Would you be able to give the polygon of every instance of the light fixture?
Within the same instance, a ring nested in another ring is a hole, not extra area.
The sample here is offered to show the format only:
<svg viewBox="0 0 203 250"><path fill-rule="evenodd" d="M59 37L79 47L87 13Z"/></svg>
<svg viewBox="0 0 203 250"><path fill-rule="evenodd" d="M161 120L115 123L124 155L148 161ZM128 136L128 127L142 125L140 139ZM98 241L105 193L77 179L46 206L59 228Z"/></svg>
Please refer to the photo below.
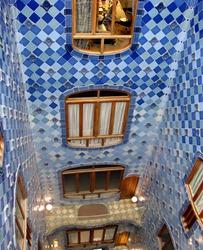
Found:
<svg viewBox="0 0 203 250"><path fill-rule="evenodd" d="M46 204L46 209L47 211L51 211L53 209L53 205L51 203L47 203L49 204Z"/></svg>
<svg viewBox="0 0 203 250"><path fill-rule="evenodd" d="M53 241L54 248L57 248L58 246L58 241L56 240Z"/></svg>
<svg viewBox="0 0 203 250"><path fill-rule="evenodd" d="M141 196L138 197L139 201L143 202L144 200L145 202L145 197Z"/></svg>
<svg viewBox="0 0 203 250"><path fill-rule="evenodd" d="M45 208L44 205L40 205L38 209L39 212L42 212L44 209Z"/></svg>
<svg viewBox="0 0 203 250"><path fill-rule="evenodd" d="M133 196L131 199L132 202L135 203L139 200L138 199L137 196Z"/></svg>

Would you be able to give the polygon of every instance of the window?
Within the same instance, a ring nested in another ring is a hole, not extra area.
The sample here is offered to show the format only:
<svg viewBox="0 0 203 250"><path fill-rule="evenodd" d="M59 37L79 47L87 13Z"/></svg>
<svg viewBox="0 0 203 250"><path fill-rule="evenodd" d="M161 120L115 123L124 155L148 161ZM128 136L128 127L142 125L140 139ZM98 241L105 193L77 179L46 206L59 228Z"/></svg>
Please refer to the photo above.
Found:
<svg viewBox="0 0 203 250"><path fill-rule="evenodd" d="M166 225L164 224L160 231L159 230L158 237L160 250L175 250L169 231Z"/></svg>
<svg viewBox="0 0 203 250"><path fill-rule="evenodd" d="M119 246L123 245L127 245L129 240L130 232L125 231L123 232L122 232L118 234L117 233L116 240L116 245Z"/></svg>
<svg viewBox="0 0 203 250"><path fill-rule="evenodd" d="M69 230L67 231L67 235L68 247L82 247L90 245L95 245L107 243L113 243L116 235L117 229L117 225L109 225L111 226L107 226L91 229L83 229Z"/></svg>
<svg viewBox="0 0 203 250"><path fill-rule="evenodd" d="M3 161L4 153L4 139L2 134L0 132L0 169L3 165Z"/></svg>
<svg viewBox="0 0 203 250"><path fill-rule="evenodd" d="M16 211L15 215L16 227L16 240L18 248L18 249L23 250L25 249L27 236L27 196L22 178L20 177L19 176L17 180L16 191Z"/></svg>
<svg viewBox="0 0 203 250"><path fill-rule="evenodd" d="M67 97L65 106L66 110L67 141L69 145L76 147L103 147L118 144L123 140L128 114L129 105L130 97L126 92L107 90L94 90L96 91L80 92Z"/></svg>
<svg viewBox="0 0 203 250"><path fill-rule="evenodd" d="M27 221L27 227L26 242L26 247L27 245L26 250L31 250L32 248L32 233L31 228L29 223Z"/></svg>
<svg viewBox="0 0 203 250"><path fill-rule="evenodd" d="M85 52L97 54L102 54L113 53L122 51L130 46L132 42L133 30L134 29L135 13L137 12L137 8L138 0L73 0L73 47Z"/></svg>
<svg viewBox="0 0 203 250"><path fill-rule="evenodd" d="M63 193L65 198L74 197L74 196L83 198L87 198L90 196L95 195L99 198L102 193L116 193L120 191L121 182L123 177L124 168L121 166L102 166L97 166L87 167L75 169L66 170L62 172L62 177Z"/></svg>
<svg viewBox="0 0 203 250"><path fill-rule="evenodd" d="M199 158L195 161L195 163L191 172L186 181L186 186L190 201L190 204L185 211L182 218L183 222L183 225L186 230L186 231L190 229L196 220L198 220L201 225L203 225L203 160Z"/></svg>

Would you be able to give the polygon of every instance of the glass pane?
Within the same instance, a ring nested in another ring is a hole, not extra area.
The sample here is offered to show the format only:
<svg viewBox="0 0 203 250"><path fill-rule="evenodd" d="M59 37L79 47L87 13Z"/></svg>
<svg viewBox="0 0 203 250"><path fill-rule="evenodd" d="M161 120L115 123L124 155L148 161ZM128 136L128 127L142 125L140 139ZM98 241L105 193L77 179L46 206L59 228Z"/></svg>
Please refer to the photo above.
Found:
<svg viewBox="0 0 203 250"><path fill-rule="evenodd" d="M107 173L108 172L96 172L96 178L95 189L98 190L105 190L106 177Z"/></svg>
<svg viewBox="0 0 203 250"><path fill-rule="evenodd" d="M171 239L164 247L163 249L166 250L175 250L173 246Z"/></svg>
<svg viewBox="0 0 203 250"><path fill-rule="evenodd" d="M20 225L20 226L22 230L23 232L24 230L25 222L23 218L23 216L19 207L18 202L16 202L16 216Z"/></svg>
<svg viewBox="0 0 203 250"><path fill-rule="evenodd" d="M113 134L122 134L123 122L124 114L125 112L126 102L117 102L116 105L115 112L114 123L113 130Z"/></svg>
<svg viewBox="0 0 203 250"><path fill-rule="evenodd" d="M92 136L93 134L93 130L94 114L94 104L89 103L87 104L83 104L83 136Z"/></svg>
<svg viewBox="0 0 203 250"><path fill-rule="evenodd" d="M110 189L119 189L120 187L120 182L121 172L119 171L111 171L110 176L109 190Z"/></svg>
<svg viewBox="0 0 203 250"><path fill-rule="evenodd" d="M116 6L115 24L114 27L114 34L127 35L131 34L132 18L132 0L118 0Z"/></svg>
<svg viewBox="0 0 203 250"><path fill-rule="evenodd" d="M115 52L119 50L125 49L127 47L131 45L131 39L127 38L128 39L122 38L118 38L116 39L105 39L104 44L104 52Z"/></svg>
<svg viewBox="0 0 203 250"><path fill-rule="evenodd" d="M25 207L25 200L22 192L19 186L19 184L17 184L17 186L16 195L19 202L20 203L23 210L24 213L25 211L24 212Z"/></svg>
<svg viewBox="0 0 203 250"><path fill-rule="evenodd" d="M198 214L200 214L203 210L203 189L199 196L195 202L195 206L197 210Z"/></svg>
<svg viewBox="0 0 203 250"><path fill-rule="evenodd" d="M75 137L79 136L79 104L68 104L68 137Z"/></svg>
<svg viewBox="0 0 203 250"><path fill-rule="evenodd" d="M120 137L116 137L118 138L106 138L104 142L104 145L107 146L118 144L122 141L122 138Z"/></svg>
<svg viewBox="0 0 203 250"><path fill-rule="evenodd" d="M17 244L19 247L19 249L22 249L23 239L23 238L19 230L18 226L16 226L16 240Z"/></svg>
<svg viewBox="0 0 203 250"><path fill-rule="evenodd" d="M89 142L89 147L98 147L102 146L102 139L90 139Z"/></svg>
<svg viewBox="0 0 203 250"><path fill-rule="evenodd" d="M76 32L81 33L91 33L92 29L92 0L76 0Z"/></svg>
<svg viewBox="0 0 203 250"><path fill-rule="evenodd" d="M101 103L100 108L100 126L99 124L100 128L99 135L108 135L109 133L109 127L110 123L111 111L112 104L111 102L107 102L105 103Z"/></svg>
<svg viewBox="0 0 203 250"><path fill-rule="evenodd" d="M83 173L81 174L80 175L80 188L79 186L80 192L86 191L89 191L90 189L90 174L88 173Z"/></svg>
<svg viewBox="0 0 203 250"><path fill-rule="evenodd" d="M83 243L89 243L90 241L90 231L81 231L80 234L80 242Z"/></svg>
<svg viewBox="0 0 203 250"><path fill-rule="evenodd" d="M191 189L192 193L193 197L194 196L203 180L203 161L200 165L199 169L198 170L191 181L189 185Z"/></svg>
<svg viewBox="0 0 203 250"><path fill-rule="evenodd" d="M69 245L74 244L78 244L79 243L78 240L78 232L76 231L71 231L73 232L68 232L68 239L69 243L68 241Z"/></svg>
<svg viewBox="0 0 203 250"><path fill-rule="evenodd" d="M80 48L78 49L86 50L90 51L94 53L95 52L100 52L101 48L101 39L74 39L74 43L75 47Z"/></svg>
<svg viewBox="0 0 203 250"><path fill-rule="evenodd" d="M113 0L98 0L97 5L97 32L100 33L106 33L111 31L112 15L112 10Z"/></svg>
<svg viewBox="0 0 203 250"><path fill-rule="evenodd" d="M77 139L79 140L75 139L73 140L68 140L69 145L73 146L74 147L86 147L86 140Z"/></svg>
<svg viewBox="0 0 203 250"><path fill-rule="evenodd" d="M64 176L63 181L64 188L65 192L65 194L70 193L76 193L76 175L74 174L65 174L67 175L62 175Z"/></svg>
<svg viewBox="0 0 203 250"><path fill-rule="evenodd" d="M105 239L105 241L109 241L114 239L115 229L116 228L106 228L105 233L104 241Z"/></svg>
<svg viewBox="0 0 203 250"><path fill-rule="evenodd" d="M94 230L93 241L102 241L103 235L103 229L96 229Z"/></svg>

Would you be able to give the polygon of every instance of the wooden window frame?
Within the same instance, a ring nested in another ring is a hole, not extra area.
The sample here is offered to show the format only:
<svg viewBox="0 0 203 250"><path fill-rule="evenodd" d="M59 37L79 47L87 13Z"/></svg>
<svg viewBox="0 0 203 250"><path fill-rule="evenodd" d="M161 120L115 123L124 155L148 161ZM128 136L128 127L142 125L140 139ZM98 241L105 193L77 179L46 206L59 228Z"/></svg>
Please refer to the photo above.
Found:
<svg viewBox="0 0 203 250"><path fill-rule="evenodd" d="M167 244L169 244L171 242L173 246L174 250L175 250L175 249L172 237L171 238L171 234L167 225L165 224L163 224L161 228L158 232L157 234L157 238L159 243L159 249L161 250L165 250L167 246ZM162 238L162 234L164 230L167 230L169 236L169 240L163 245L162 245L163 243Z"/></svg>
<svg viewBox="0 0 203 250"><path fill-rule="evenodd" d="M103 32L98 32L96 31L97 21L97 12L98 0L92 0L92 28L91 32L87 33L77 32L76 27L76 17L77 19L76 11L77 13L76 4L77 0L72 0L72 44L73 48L83 53L94 54L98 54L100 55L105 54L120 53L131 47L133 38L134 30L134 23L135 23L138 6L138 1L140 0L132 0L132 23L130 29L130 34L124 35L116 34L114 33L116 8L116 0L113 0L112 11L112 16L111 31L102 33ZM105 39L117 39L115 38L129 39L129 46L128 44L125 48L114 50L110 50L106 52L104 50L104 43ZM100 50L98 51L93 51L85 49L78 48L75 44L75 40L77 40L78 39L99 39L100 41Z"/></svg>
<svg viewBox="0 0 203 250"><path fill-rule="evenodd" d="M87 229L79 228L81 229L74 229L68 230L66 231L67 237L67 247L80 247L96 245L103 244L114 243L115 241L116 236L118 228L118 225L108 225L106 226L93 228ZM69 244L69 232L77 232L78 236L78 243L75 243ZM105 233L107 228L114 228L114 235L112 239L110 240L105 240ZM81 242L80 237L82 231L89 231L90 233L89 242ZM94 241L94 231L96 230L103 230L102 240L100 241Z"/></svg>
<svg viewBox="0 0 203 250"><path fill-rule="evenodd" d="M84 148L91 148L106 147L116 145L122 142L120 141L117 143L110 145L105 145L105 140L109 138L119 138L123 139L127 123L128 115L130 104L130 98L131 98L130 94L124 91L112 90L102 90L92 90L97 92L97 97L71 97L72 95L66 97L65 101L66 127L66 136L67 142L71 147ZM94 109L93 136L83 136L83 104L88 104L86 103L91 103L95 104ZM110 121L108 132L108 135L99 135L100 107L101 103L112 102ZM69 123L70 121L68 108L69 104L80 104L79 119L79 136L75 137L69 137ZM117 102L125 102L126 104L123 119L122 129L122 133L118 134L113 134L114 119L115 113L115 107ZM75 146L70 143L71 140L86 140L86 146ZM94 146L90 147L89 144L90 139L101 139L102 141L101 146ZM114 93L118 93L118 96L100 96L100 91L104 91L107 93L113 91ZM80 93L87 93L92 91L85 91L83 92L77 92ZM119 93L123 93L123 96L119 95Z"/></svg>
<svg viewBox="0 0 203 250"><path fill-rule="evenodd" d="M27 220L27 193L25 187L24 182L22 177L18 176L17 180L16 193L16 206L18 205L21 215L23 219L23 226L24 228L21 227L18 217L15 214L15 222L16 226L18 229L21 235L22 239L22 246L19 246L19 249L21 250L25 250L26 248L27 230L27 225L28 227ZM18 197L17 187L18 187L21 193L24 203L24 208L20 201ZM17 244L17 239L16 242Z"/></svg>
<svg viewBox="0 0 203 250"><path fill-rule="evenodd" d="M26 238L27 242L31 249L32 245L32 230L29 222L27 219L27 227Z"/></svg>
<svg viewBox="0 0 203 250"><path fill-rule="evenodd" d="M5 147L4 142L4 138L2 133L0 133L0 169L3 165L4 155L4 149Z"/></svg>
<svg viewBox="0 0 203 250"><path fill-rule="evenodd" d="M62 182L63 194L64 198L68 198L74 196L83 196L83 199L85 199L87 194L88 195L95 195L95 194L99 197L104 193L116 193L120 192L120 190L122 183L124 172L124 167L120 165L105 165L101 167L99 166L101 165L94 165L92 166L87 166L83 168L69 169L65 170L61 173L62 177ZM89 190L87 193L86 191L80 192L79 183L79 175L83 173L90 173L90 177ZM65 188L65 175L69 174L74 174L75 176L76 192L74 192L66 193ZM120 173L120 179L119 188L117 189L110 189L109 186L110 177L112 172L114 172L115 171L119 171ZM105 189L96 189L96 173L99 172L106 173L105 182Z"/></svg>
<svg viewBox="0 0 203 250"><path fill-rule="evenodd" d="M197 158L187 179L186 180L185 184L188 195L192 209L195 215L196 219L199 223L202 228L203 228L203 207L200 213L197 210L195 205L195 201L197 200L201 193L203 189L203 181L202 179L199 187L195 194L193 196L190 186L190 184L193 178L197 172L201 167L202 162L203 164L203 159L199 158ZM184 229L188 230L194 224L195 220L193 218L193 223L187 223L187 209L191 214L191 211L189 211L190 208L189 205L185 212L185 218L183 215L183 223L185 220L186 224L190 225L187 229L187 227Z"/></svg>

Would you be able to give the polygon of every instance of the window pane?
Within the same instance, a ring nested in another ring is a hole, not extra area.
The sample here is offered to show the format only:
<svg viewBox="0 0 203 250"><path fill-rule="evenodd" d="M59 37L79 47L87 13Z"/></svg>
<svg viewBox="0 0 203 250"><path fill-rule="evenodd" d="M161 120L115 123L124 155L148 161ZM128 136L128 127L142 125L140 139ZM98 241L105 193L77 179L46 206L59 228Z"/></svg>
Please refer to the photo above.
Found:
<svg viewBox="0 0 203 250"><path fill-rule="evenodd" d="M115 112L114 123L113 130L113 134L122 134L123 122L124 114L125 112L126 102L117 102L116 105Z"/></svg>
<svg viewBox="0 0 203 250"><path fill-rule="evenodd" d="M86 140L76 139L72 140L68 140L69 144L74 147L86 147Z"/></svg>
<svg viewBox="0 0 203 250"><path fill-rule="evenodd" d="M81 174L80 175L80 188L79 186L80 191L89 191L90 189L90 174L88 173L83 173Z"/></svg>
<svg viewBox="0 0 203 250"><path fill-rule="evenodd" d="M87 104L83 104L83 136L92 136L93 134L93 129L94 113L94 104L89 103Z"/></svg>
<svg viewBox="0 0 203 250"><path fill-rule="evenodd" d="M90 33L92 29L92 0L76 0L76 32L83 33Z"/></svg>
<svg viewBox="0 0 203 250"><path fill-rule="evenodd" d="M104 44L105 44L104 48L104 52L112 52L117 51L123 49L124 49L130 45L131 43L131 39L127 38L118 38L114 39L105 39Z"/></svg>
<svg viewBox="0 0 203 250"><path fill-rule="evenodd" d="M105 241L109 241L114 239L115 229L116 228L106 228L105 233L104 241L105 239Z"/></svg>
<svg viewBox="0 0 203 250"><path fill-rule="evenodd" d="M102 139L90 139L89 142L89 147L98 147L102 146Z"/></svg>
<svg viewBox="0 0 203 250"><path fill-rule="evenodd" d="M92 52L100 52L101 44L101 39L74 39L74 44L77 48L85 50L90 50Z"/></svg>
<svg viewBox="0 0 203 250"><path fill-rule="evenodd" d="M74 244L78 244L79 243L78 240L78 232L76 231L70 231L72 232L68 232L68 237L69 245Z"/></svg>
<svg viewBox="0 0 203 250"><path fill-rule="evenodd" d="M203 210L203 189L199 196L195 202L195 206L197 210L198 213L200 214Z"/></svg>
<svg viewBox="0 0 203 250"><path fill-rule="evenodd" d="M16 240L17 244L19 247L19 249L22 249L23 239L23 238L19 230L18 226L16 226Z"/></svg>
<svg viewBox="0 0 203 250"><path fill-rule="evenodd" d="M104 190L105 188L106 178L107 172L96 172L96 178L95 189L98 190Z"/></svg>
<svg viewBox="0 0 203 250"><path fill-rule="evenodd" d="M76 175L74 174L67 174L62 176L64 176L63 182L65 194L68 193L75 193L76 191Z"/></svg>
<svg viewBox="0 0 203 250"><path fill-rule="evenodd" d="M112 9L113 1L109 0L98 0L97 9L97 32L100 33L106 33L111 31L112 15Z"/></svg>
<svg viewBox="0 0 203 250"><path fill-rule="evenodd" d="M114 30L114 34L127 35L131 34L132 18L132 1L126 0L119 0L121 1L117 1L116 8L116 14Z"/></svg>
<svg viewBox="0 0 203 250"><path fill-rule="evenodd" d="M82 243L86 243L90 242L90 231L81 231L80 234L80 242Z"/></svg>
<svg viewBox="0 0 203 250"><path fill-rule="evenodd" d="M110 189L119 189L120 185L120 181L121 173L120 171L111 171L110 176L109 190Z"/></svg>
<svg viewBox="0 0 203 250"><path fill-rule="evenodd" d="M19 207L18 202L16 202L16 216L20 225L20 226L22 230L23 232L24 230L25 222L23 216Z"/></svg>
<svg viewBox="0 0 203 250"><path fill-rule="evenodd" d="M101 103L100 108L100 129L99 134L102 135L108 135L109 133L109 127L110 123L111 111L112 104L111 102L107 102L105 103Z"/></svg>
<svg viewBox="0 0 203 250"><path fill-rule="evenodd" d="M68 107L68 115L69 119L68 126L68 137L75 137L79 136L79 104L69 104Z"/></svg>
<svg viewBox="0 0 203 250"><path fill-rule="evenodd" d="M93 241L102 241L103 235L103 229L96 229L94 230Z"/></svg>
<svg viewBox="0 0 203 250"><path fill-rule="evenodd" d="M120 143L122 140L122 138L120 137L116 138L105 138L104 146L105 145L106 146L114 145Z"/></svg>
<svg viewBox="0 0 203 250"><path fill-rule="evenodd" d="M189 185L191 189L193 197L194 196L203 180L203 163L202 161L198 170L189 184Z"/></svg>

